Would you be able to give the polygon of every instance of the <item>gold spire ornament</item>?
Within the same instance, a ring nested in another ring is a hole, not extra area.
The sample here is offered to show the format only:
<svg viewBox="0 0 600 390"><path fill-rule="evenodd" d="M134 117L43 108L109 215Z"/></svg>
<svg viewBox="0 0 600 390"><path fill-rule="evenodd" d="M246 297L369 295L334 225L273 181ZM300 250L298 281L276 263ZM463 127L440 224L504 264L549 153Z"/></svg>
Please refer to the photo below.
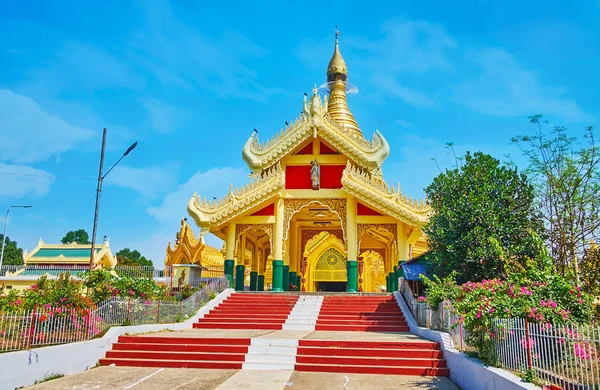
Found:
<svg viewBox="0 0 600 390"><path fill-rule="evenodd" d="M348 77L348 72L346 64L339 50L339 32L336 25L335 42L335 46L333 55L329 63L327 73L327 79L330 91L327 109L329 117L341 125L354 137L363 137L362 133L347 104L346 90Z"/></svg>

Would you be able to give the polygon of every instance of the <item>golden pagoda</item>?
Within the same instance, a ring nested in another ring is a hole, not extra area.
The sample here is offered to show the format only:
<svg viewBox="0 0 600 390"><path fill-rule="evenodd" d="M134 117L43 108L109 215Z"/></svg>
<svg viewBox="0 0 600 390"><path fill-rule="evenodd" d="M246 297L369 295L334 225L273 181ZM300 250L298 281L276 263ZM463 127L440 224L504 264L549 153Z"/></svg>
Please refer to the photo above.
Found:
<svg viewBox="0 0 600 390"><path fill-rule="evenodd" d="M188 204L188 212L200 229L200 237L210 232L225 241L225 273L236 280L236 289L262 290L283 291L296 286L303 291L318 291L379 292L396 288L399 264L428 250L421 228L428 222L431 209L423 200L414 200L401 193L399 186L388 186L383 179L382 166L390 151L389 144L377 129L371 140L366 140L347 104L348 70L340 50L337 30L334 51L327 69L327 96L321 96L316 86L311 97L305 95L300 116L265 143L259 142L257 133L253 132L242 148L242 156L251 171L251 182L240 188L232 188L221 200L209 201L194 193Z"/></svg>
<svg viewBox="0 0 600 390"><path fill-rule="evenodd" d="M166 251L165 266L170 266L184 264L195 264L205 268L213 270L218 269L223 269L224 263L224 257L221 251L206 244L203 237L196 238L196 237L185 217L181 222L181 226L180 230L176 235L175 247L171 247L171 242L169 242Z"/></svg>

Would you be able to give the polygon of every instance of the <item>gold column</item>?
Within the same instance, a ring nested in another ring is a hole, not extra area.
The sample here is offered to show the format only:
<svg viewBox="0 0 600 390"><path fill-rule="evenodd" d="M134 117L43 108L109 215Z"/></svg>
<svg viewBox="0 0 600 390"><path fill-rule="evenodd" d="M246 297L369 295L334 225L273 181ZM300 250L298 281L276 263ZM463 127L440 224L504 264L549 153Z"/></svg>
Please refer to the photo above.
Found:
<svg viewBox="0 0 600 390"><path fill-rule="evenodd" d="M283 242L284 222L284 199L280 198L275 203L275 224L273 256L273 260L283 260L283 250L282 246Z"/></svg>
<svg viewBox="0 0 600 390"><path fill-rule="evenodd" d="M356 223L357 203L355 198L347 198L347 211L346 220L347 230L346 234L347 240L347 259L356 261L358 257L357 242L357 230Z"/></svg>
<svg viewBox="0 0 600 390"><path fill-rule="evenodd" d="M240 236L239 241L240 239L240 244L237 255L238 255L237 260L237 264L239 265L240 264L245 265L245 259L246 239L246 234L244 231Z"/></svg>
<svg viewBox="0 0 600 390"><path fill-rule="evenodd" d="M289 252L288 256L290 268L290 272L298 272L298 241L297 236L298 228L297 223L293 222L291 223L290 234L288 235L289 247Z"/></svg>
<svg viewBox="0 0 600 390"><path fill-rule="evenodd" d="M233 260L234 258L235 246L236 237L235 239L235 234L236 226L235 222L230 222L228 225L227 229L226 246L226 254L225 258L229 260Z"/></svg>
<svg viewBox="0 0 600 390"><path fill-rule="evenodd" d="M408 238L406 234L406 226L402 223L397 223L397 231L398 253L398 262L405 262L408 258Z"/></svg>

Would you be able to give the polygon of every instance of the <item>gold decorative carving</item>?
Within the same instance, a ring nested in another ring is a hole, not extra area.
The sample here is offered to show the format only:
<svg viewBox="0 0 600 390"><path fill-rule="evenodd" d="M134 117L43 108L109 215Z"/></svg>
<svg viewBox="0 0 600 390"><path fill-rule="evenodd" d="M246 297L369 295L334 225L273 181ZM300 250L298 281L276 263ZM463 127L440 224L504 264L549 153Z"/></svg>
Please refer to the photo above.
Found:
<svg viewBox="0 0 600 390"><path fill-rule="evenodd" d="M341 181L343 186L342 189L366 204L373 205L378 209L395 218L412 226L421 226L427 223L432 210L430 206L422 200L416 200L409 198L401 193L399 189L391 188L376 176L364 171L348 162L346 168L343 172Z"/></svg>
<svg viewBox="0 0 600 390"><path fill-rule="evenodd" d="M379 251L373 250L367 250L361 254L364 263L363 280L363 286L364 292L380 292L381 286L385 286L385 279L386 275L384 263L384 256Z"/></svg>
<svg viewBox="0 0 600 390"><path fill-rule="evenodd" d="M180 230L176 235L176 241L174 248L169 241L166 252L165 265L168 266L175 264L197 264L206 267L222 268L224 263L224 256L219 250L205 244L203 237L196 238L190 226L184 217L181 222L181 226Z"/></svg>
<svg viewBox="0 0 600 390"><path fill-rule="evenodd" d="M302 209L302 208L311 204L318 204L322 206L327 207L332 211L336 213L340 219L344 240L346 236L346 199L284 199L284 235L283 239L287 241L287 237L293 215Z"/></svg>
<svg viewBox="0 0 600 390"><path fill-rule="evenodd" d="M397 224L376 224L370 223L368 224L357 224L357 247L360 248L360 244L362 236L370 230L373 230L385 233L391 233L391 239L394 240L397 236Z"/></svg>
<svg viewBox="0 0 600 390"><path fill-rule="evenodd" d="M234 189L230 186L230 191L224 198L214 201L201 200L197 194L193 195L188 204L188 211L201 230L201 235L207 234L211 226L217 226L227 222L236 217L243 214L251 208L266 200L281 190L285 188L285 172L279 164L278 164L265 171L262 175L243 187Z"/></svg>
<svg viewBox="0 0 600 390"><path fill-rule="evenodd" d="M273 249L274 224L236 224L236 231L235 236L237 241L242 233L248 231L254 231L259 232L261 231L267 234L269 238L269 245L270 245L268 254L270 255L272 253Z"/></svg>
<svg viewBox="0 0 600 390"><path fill-rule="evenodd" d="M316 235L324 231L336 237L341 241L343 241L343 233L341 229L324 229L319 230L313 229L305 229L301 231L301 240L300 253L304 253L306 243L312 238Z"/></svg>

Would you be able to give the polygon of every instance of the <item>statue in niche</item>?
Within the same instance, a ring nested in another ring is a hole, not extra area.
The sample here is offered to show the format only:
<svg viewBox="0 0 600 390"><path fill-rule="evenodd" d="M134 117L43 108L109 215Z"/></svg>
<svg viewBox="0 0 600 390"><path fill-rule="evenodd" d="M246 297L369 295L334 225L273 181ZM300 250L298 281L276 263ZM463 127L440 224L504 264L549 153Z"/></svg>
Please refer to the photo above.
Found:
<svg viewBox="0 0 600 390"><path fill-rule="evenodd" d="M311 166L312 166L310 171L311 175L312 187L313 190L318 190L320 187L320 168L318 163L316 159L311 162Z"/></svg>

